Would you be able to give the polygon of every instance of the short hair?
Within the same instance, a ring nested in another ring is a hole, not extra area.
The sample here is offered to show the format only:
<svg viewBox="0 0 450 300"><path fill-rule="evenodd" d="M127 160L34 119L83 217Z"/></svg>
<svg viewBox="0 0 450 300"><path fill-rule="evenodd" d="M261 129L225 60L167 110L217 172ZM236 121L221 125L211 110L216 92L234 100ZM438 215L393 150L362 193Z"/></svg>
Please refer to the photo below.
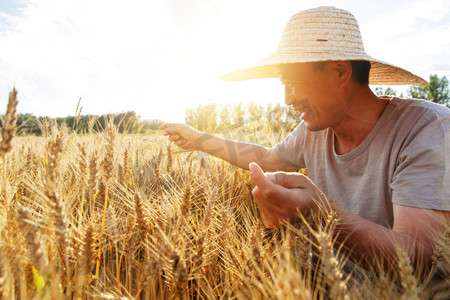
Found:
<svg viewBox="0 0 450 300"><path fill-rule="evenodd" d="M357 60L353 60L349 62L351 62L352 70L352 74L351 78L357 83L361 85L369 84L369 77L371 65L372 64L368 61ZM324 70L327 61L321 61L317 62L313 62L314 70L319 72Z"/></svg>
<svg viewBox="0 0 450 300"><path fill-rule="evenodd" d="M361 85L364 85L369 84L369 77L371 65L372 64L368 61L359 61L353 60L355 61L351 61L352 71L352 76L353 80Z"/></svg>

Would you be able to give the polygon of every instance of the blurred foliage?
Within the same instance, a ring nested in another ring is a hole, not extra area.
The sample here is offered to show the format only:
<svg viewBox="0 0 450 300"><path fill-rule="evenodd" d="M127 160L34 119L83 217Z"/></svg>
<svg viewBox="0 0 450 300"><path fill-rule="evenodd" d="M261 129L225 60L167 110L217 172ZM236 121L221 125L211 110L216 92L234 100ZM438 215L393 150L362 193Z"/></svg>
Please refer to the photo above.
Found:
<svg viewBox="0 0 450 300"><path fill-rule="evenodd" d="M446 76L440 77L436 74L432 74L434 75L430 75L429 83L424 86L412 86L408 88L407 93L407 97L412 98L428 100L436 103L444 105L450 108L450 97L449 82ZM397 92L394 88L390 87L385 88L381 87L375 87L375 93L377 96L388 95L397 96ZM403 93L398 96L402 98L404 97Z"/></svg>
<svg viewBox="0 0 450 300"><path fill-rule="evenodd" d="M158 129L160 125L165 122L157 119L147 120L143 120L133 111L128 111L123 113L99 115L86 115L70 116L61 118L39 117L30 113L18 114L17 119L18 133L21 134L44 135L52 127L56 125L59 127L63 124L75 132L81 134L102 132L108 119L112 118L120 133L143 133L152 131ZM0 121L0 125L2 125L1 120Z"/></svg>
<svg viewBox="0 0 450 300"><path fill-rule="evenodd" d="M435 74L430 76L429 83L422 87L411 87L408 91L409 95L414 98L426 99L427 100L444 105L450 108L450 97L449 82L446 76L440 77Z"/></svg>
<svg viewBox="0 0 450 300"><path fill-rule="evenodd" d="M377 96L381 96L385 95L390 96L397 96L397 91L391 87L387 87L385 90L383 87L376 87L375 89L375 93Z"/></svg>

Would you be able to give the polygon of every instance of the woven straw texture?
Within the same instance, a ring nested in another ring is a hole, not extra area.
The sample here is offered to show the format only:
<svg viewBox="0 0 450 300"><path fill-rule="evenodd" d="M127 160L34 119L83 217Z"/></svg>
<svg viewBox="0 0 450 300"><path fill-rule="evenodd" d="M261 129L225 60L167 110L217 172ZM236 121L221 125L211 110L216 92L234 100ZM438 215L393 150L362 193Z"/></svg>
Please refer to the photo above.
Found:
<svg viewBox="0 0 450 300"><path fill-rule="evenodd" d="M375 85L425 85L427 81L401 68L375 59L366 54L357 21L353 15L347 11L332 7L320 7L299 12L292 16L285 28L277 49L272 55L247 68L225 74L221 78L226 81L237 81L261 78L280 78L279 64L325 61L354 60L371 61L371 67L369 83Z"/></svg>

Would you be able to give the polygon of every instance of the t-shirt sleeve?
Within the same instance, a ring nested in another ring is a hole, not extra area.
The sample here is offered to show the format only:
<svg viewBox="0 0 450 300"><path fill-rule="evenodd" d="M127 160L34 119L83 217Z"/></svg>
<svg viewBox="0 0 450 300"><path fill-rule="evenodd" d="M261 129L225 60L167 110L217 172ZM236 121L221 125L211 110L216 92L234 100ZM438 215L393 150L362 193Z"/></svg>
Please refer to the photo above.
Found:
<svg viewBox="0 0 450 300"><path fill-rule="evenodd" d="M401 152L397 160L397 166L391 183L392 193L392 202L395 204L422 208L450 211L450 114L446 116L430 121L425 124L422 122L418 128L405 143Z"/></svg>
<svg viewBox="0 0 450 300"><path fill-rule="evenodd" d="M305 164L303 152L304 146L305 135L306 127L302 121L286 138L278 143L274 147L275 151L280 159L287 164L294 166L298 168L305 168Z"/></svg>

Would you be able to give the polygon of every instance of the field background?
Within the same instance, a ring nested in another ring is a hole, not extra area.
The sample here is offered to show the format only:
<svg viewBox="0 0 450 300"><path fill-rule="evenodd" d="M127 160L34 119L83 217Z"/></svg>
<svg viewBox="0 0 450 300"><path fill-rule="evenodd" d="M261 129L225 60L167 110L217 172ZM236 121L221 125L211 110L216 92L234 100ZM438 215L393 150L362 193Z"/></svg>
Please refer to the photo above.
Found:
<svg viewBox="0 0 450 300"><path fill-rule="evenodd" d="M448 273L444 273L448 284L430 287L431 276L423 281L419 279L403 252L387 271L380 266L371 274L344 268L344 262L333 247L334 216L323 218L312 216L294 225L272 230L264 229L251 195L253 186L248 172L199 152L185 152L171 145L160 135L119 134L111 121L102 133L75 134L66 126L51 125L43 136L20 136L12 139L12 149L2 163L0 217L0 298L5 299L307 299L419 299L432 295L437 299L449 297ZM248 132L272 145L283 136L260 123L252 123L231 133L236 137ZM437 248L433 272L449 267L448 236Z"/></svg>

